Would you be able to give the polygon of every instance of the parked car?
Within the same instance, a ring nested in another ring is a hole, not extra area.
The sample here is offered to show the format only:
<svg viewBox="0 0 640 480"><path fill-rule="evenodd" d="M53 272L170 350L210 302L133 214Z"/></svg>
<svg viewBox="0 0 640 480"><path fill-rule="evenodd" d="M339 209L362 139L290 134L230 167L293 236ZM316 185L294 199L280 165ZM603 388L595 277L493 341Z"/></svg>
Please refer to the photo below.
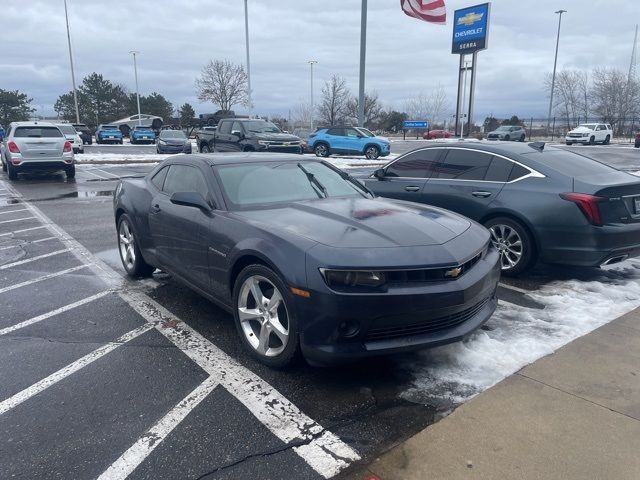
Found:
<svg viewBox="0 0 640 480"><path fill-rule="evenodd" d="M453 133L449 131L443 130L430 130L428 131L423 133L423 139L429 140L433 139L450 138L453 136Z"/></svg>
<svg viewBox="0 0 640 480"><path fill-rule="evenodd" d="M635 148L640 148L640 133L637 133L635 137L635 145L634 143Z"/></svg>
<svg viewBox="0 0 640 480"><path fill-rule="evenodd" d="M301 146L303 153L312 153L313 151L309 145L309 139L313 132L311 128L301 127L299 128L295 128L292 133L301 139Z"/></svg>
<svg viewBox="0 0 640 480"><path fill-rule="evenodd" d="M163 124L163 118L158 116L145 114L137 115L138 114L127 117L111 122L111 124L116 126L121 132L123 136L128 136L131 130L137 125L150 127L154 130L160 130Z"/></svg>
<svg viewBox="0 0 640 480"><path fill-rule="evenodd" d="M156 139L155 133L150 127L146 126L136 126L129 132L130 142L132 144L150 143L155 143Z"/></svg>
<svg viewBox="0 0 640 480"><path fill-rule="evenodd" d="M332 154L365 155L367 159L376 159L381 156L388 156L390 153L390 143L387 138L375 136L371 131L361 127L331 127L329 128L322 128L310 135L309 142L310 146L318 157L326 157Z"/></svg>
<svg viewBox="0 0 640 480"><path fill-rule="evenodd" d="M105 143L123 144L123 135L120 130L116 126L111 124L106 125L102 124L97 127L95 135L97 145L98 144L107 144Z"/></svg>
<svg viewBox="0 0 640 480"><path fill-rule="evenodd" d="M64 124L56 124L56 125L71 144L73 149L73 153L84 153L84 145L82 140L79 134L71 124L66 123Z"/></svg>
<svg viewBox="0 0 640 480"><path fill-rule="evenodd" d="M491 232L493 243L500 252L503 274L516 275L525 271L538 260L545 263L591 266L609 265L640 254L640 178L613 168L581 155L559 148L545 147L543 143L500 145L478 142L462 146L443 144L423 148L404 154L365 180L366 185L378 195L437 206L460 213L486 226Z"/></svg>
<svg viewBox="0 0 640 480"><path fill-rule="evenodd" d="M6 136L3 140L3 147L0 157L3 171L7 172L9 180L18 180L18 173L30 171L47 171L64 170L68 178L75 178L75 163L72 145L65 137L59 128L52 123L44 122L13 122L9 126Z"/></svg>
<svg viewBox="0 0 640 480"><path fill-rule="evenodd" d="M86 124L78 123L74 123L76 124L72 124L80 136L82 140L84 145L92 145L93 141L92 137L93 133Z"/></svg>
<svg viewBox="0 0 640 480"><path fill-rule="evenodd" d="M5 135L5 131L2 125L0 125L0 141L2 141L2 139L3 139Z"/></svg>
<svg viewBox="0 0 640 480"><path fill-rule="evenodd" d="M490 244L489 232L477 223L448 211L407 202L376 198L356 180L326 162L296 155L243 153L214 156L208 155L178 156L168 159L142 179L128 179L119 184L114 194L114 210L120 257L129 276L149 276L157 266L233 314L240 339L245 348L260 361L276 368L292 363L300 350L309 361L322 363L440 345L463 339L489 319L496 306L496 289L500 273L498 252Z"/></svg>
<svg viewBox="0 0 640 480"><path fill-rule="evenodd" d="M526 138L526 133L525 129L521 126L506 126L504 125L499 127L495 130L487 134L487 140L493 140L516 141L524 142Z"/></svg>
<svg viewBox="0 0 640 480"><path fill-rule="evenodd" d="M270 152L301 153L301 139L294 135L284 133L274 124L261 119L235 118L226 118L220 120L215 131L201 130L198 134L198 147L200 152L205 153L216 151L221 152L255 151Z"/></svg>
<svg viewBox="0 0 640 480"><path fill-rule="evenodd" d="M613 137L613 133L611 125L602 123L585 123L568 132L565 138L566 145L571 145L574 143L581 143L584 145L593 145L596 143L602 143L603 145L607 145Z"/></svg>
<svg viewBox="0 0 640 480"><path fill-rule="evenodd" d="M192 146L190 141L186 135L182 130L162 130L156 142L156 149L158 154L173 153L185 153L189 154L192 153Z"/></svg>

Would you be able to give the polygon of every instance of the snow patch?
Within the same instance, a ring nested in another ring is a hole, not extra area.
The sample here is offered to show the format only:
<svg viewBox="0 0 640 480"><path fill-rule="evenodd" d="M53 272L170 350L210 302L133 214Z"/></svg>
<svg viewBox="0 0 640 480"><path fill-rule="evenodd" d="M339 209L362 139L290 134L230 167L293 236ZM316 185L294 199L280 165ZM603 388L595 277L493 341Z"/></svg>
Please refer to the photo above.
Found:
<svg viewBox="0 0 640 480"><path fill-rule="evenodd" d="M431 403L435 400L449 407L463 402L497 383L525 366L624 314L640 306L640 261L630 260L603 271L589 281L573 280L552 282L529 294L532 299L547 306L544 310L536 310L509 304L501 304L487 324L488 330L479 330L465 341L421 352L412 357L401 360L405 369L413 372L414 378L412 386L400 396L416 403Z"/></svg>

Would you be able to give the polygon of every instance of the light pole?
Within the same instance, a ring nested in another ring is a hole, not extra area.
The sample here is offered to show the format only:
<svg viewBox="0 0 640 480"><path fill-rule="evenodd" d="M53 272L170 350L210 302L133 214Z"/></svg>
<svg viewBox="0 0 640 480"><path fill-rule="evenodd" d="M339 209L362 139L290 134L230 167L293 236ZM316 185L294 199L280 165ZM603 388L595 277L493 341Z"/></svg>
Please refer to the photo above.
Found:
<svg viewBox="0 0 640 480"><path fill-rule="evenodd" d="M140 105L139 88L138 84L137 65L136 55L140 53L139 51L131 51L129 52L133 55L134 71L135 80L136 88L137 109L138 113L138 125L141 125L141 114Z"/></svg>
<svg viewBox="0 0 640 480"><path fill-rule="evenodd" d="M313 130L313 125L314 105L314 97L313 78L314 80L313 74L313 70L314 64L317 64L318 62L314 60L307 61L310 65L310 99L311 103L310 112L310 128L312 132Z"/></svg>
<svg viewBox="0 0 640 480"><path fill-rule="evenodd" d="M547 135L548 135L551 117L553 104L553 99L555 83L556 71L558 53L559 43L559 37L560 33L561 23L562 14L568 11L560 9L554 13L559 14L558 28L557 33L557 39L555 53L554 65L552 77L552 82L551 87L549 108L548 112L547 127Z"/></svg>
<svg viewBox="0 0 640 480"><path fill-rule="evenodd" d="M460 133L460 139L463 139L464 135L465 117L464 109L466 101L466 95L467 75L467 71L471 62L464 60L463 65L464 72L463 75L463 89L462 104L462 108L460 109L462 117L462 123ZM469 127L470 129L470 124Z"/></svg>
<svg viewBox="0 0 640 480"><path fill-rule="evenodd" d="M366 52L366 40L367 18L367 0L362 0L361 13L361 30L360 53L359 91L358 118L358 126L362 127L364 126L365 104L365 74Z"/></svg>
<svg viewBox="0 0 640 480"><path fill-rule="evenodd" d="M250 68L249 38L248 10L247 0L244 0L245 16L245 26L246 54L247 76L248 98L249 117L251 117L252 105L251 79Z"/></svg>
<svg viewBox="0 0 640 480"><path fill-rule="evenodd" d="M75 79L74 66L71 45L69 24L67 6L67 2L68 1L64 0L65 14L68 43L71 72L73 93L75 109L76 119L76 123L80 123L79 111Z"/></svg>

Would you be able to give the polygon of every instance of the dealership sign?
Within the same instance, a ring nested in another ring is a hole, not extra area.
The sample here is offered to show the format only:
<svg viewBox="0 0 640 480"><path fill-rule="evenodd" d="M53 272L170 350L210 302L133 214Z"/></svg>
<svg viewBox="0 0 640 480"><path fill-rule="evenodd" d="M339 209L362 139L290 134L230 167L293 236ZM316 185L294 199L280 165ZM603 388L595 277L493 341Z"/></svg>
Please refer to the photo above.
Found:
<svg viewBox="0 0 640 480"><path fill-rule="evenodd" d="M412 120L410 121L404 121L403 124L403 128L406 129L427 129L428 127L428 121L418 121Z"/></svg>
<svg viewBox="0 0 640 480"><path fill-rule="evenodd" d="M473 53L487 48L490 7L490 3L486 3L454 11L454 21L452 49L452 54L460 54Z"/></svg>

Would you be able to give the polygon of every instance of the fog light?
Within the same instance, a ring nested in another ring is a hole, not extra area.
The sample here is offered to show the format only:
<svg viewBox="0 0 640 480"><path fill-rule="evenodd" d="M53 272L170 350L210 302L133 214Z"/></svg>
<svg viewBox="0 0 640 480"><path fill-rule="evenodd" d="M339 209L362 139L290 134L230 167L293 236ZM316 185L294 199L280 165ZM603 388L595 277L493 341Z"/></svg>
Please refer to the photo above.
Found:
<svg viewBox="0 0 640 480"><path fill-rule="evenodd" d="M350 338L356 336L360 330L360 326L359 322L350 320L346 320L339 323L338 329L339 335L344 338Z"/></svg>

